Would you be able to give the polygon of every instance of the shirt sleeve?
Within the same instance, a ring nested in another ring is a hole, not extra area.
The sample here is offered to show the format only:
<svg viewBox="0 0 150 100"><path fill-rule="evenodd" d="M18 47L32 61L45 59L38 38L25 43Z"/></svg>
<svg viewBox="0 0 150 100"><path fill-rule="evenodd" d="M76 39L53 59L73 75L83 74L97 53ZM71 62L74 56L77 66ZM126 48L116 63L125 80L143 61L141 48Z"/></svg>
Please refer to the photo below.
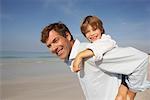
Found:
<svg viewBox="0 0 150 100"><path fill-rule="evenodd" d="M70 63L69 67L70 67L71 72L75 72L73 70L73 64L74 60L73 59Z"/></svg>
<svg viewBox="0 0 150 100"><path fill-rule="evenodd" d="M138 69L144 67L142 68L146 68L149 67L145 64L144 66L143 63L148 63L149 61L149 59L148 54L145 53L141 51L131 47L121 48L122 47L118 47L116 48L115 48L108 52L103 56L103 59L101 63L99 65L97 61L97 66L103 70L108 72L122 74L128 75L134 72L139 72Z"/></svg>
<svg viewBox="0 0 150 100"><path fill-rule="evenodd" d="M112 49L117 46L115 41L111 39L112 38L108 35L103 34L101 39L99 39L88 45L87 49L89 49L93 51L94 55L94 60L97 61L101 60L103 58L103 54L104 54Z"/></svg>

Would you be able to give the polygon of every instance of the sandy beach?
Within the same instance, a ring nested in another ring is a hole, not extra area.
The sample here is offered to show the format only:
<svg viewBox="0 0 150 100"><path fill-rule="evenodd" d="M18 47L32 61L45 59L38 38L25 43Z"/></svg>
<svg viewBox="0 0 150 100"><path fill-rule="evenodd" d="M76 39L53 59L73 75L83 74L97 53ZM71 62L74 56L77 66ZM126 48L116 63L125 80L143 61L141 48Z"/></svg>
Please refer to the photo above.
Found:
<svg viewBox="0 0 150 100"><path fill-rule="evenodd" d="M79 81L74 73L70 72L69 68L67 68L65 64L58 59L54 58L52 59L46 58L44 59L2 59L0 67L2 68L0 69L1 75L1 100L85 100L84 96L80 87ZM136 99L134 100L149 100L150 96L150 89L145 91L137 94Z"/></svg>
<svg viewBox="0 0 150 100"><path fill-rule="evenodd" d="M77 78L75 74L71 72L70 71L63 62L57 59L50 59L50 61L48 57L48 59L7 59L2 60L3 64L0 69L2 73L1 82L1 91L2 91L0 100L84 100L84 97Z"/></svg>
<svg viewBox="0 0 150 100"><path fill-rule="evenodd" d="M13 81L5 83L6 84L2 86L2 92L3 90L2 96L2 100L84 100L83 95L80 89L80 87L76 79L74 79L65 75L57 75L59 76L45 77L37 77Z"/></svg>

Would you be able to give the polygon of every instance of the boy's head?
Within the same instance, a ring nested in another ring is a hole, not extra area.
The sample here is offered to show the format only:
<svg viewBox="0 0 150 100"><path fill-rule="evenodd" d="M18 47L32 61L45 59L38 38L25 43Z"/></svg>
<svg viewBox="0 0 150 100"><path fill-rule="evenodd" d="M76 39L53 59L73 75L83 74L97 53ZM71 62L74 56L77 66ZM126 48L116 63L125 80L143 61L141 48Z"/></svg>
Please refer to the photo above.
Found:
<svg viewBox="0 0 150 100"><path fill-rule="evenodd" d="M86 16L81 24L80 28L82 33L89 41L94 42L96 40L101 38L102 34L106 33L105 32L104 28L103 27L103 23L98 17L94 16L87 16L87 18Z"/></svg>

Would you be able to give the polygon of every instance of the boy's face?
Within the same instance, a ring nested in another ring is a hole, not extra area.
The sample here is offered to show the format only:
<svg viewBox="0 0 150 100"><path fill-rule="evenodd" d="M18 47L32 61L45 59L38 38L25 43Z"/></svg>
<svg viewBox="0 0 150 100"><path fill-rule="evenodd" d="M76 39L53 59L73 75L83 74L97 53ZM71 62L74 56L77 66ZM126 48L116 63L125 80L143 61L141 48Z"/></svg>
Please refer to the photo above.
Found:
<svg viewBox="0 0 150 100"><path fill-rule="evenodd" d="M51 52L57 55L60 59L65 60L69 55L71 48L70 40L69 40L66 38L60 35L60 34L53 30L52 29L49 33L49 36L47 41L46 42L47 47L49 48Z"/></svg>
<svg viewBox="0 0 150 100"><path fill-rule="evenodd" d="M87 28L87 32L85 34L86 38L91 42L95 42L94 41L101 38L101 35L102 31L98 28L94 29L90 26L92 25L88 25Z"/></svg>

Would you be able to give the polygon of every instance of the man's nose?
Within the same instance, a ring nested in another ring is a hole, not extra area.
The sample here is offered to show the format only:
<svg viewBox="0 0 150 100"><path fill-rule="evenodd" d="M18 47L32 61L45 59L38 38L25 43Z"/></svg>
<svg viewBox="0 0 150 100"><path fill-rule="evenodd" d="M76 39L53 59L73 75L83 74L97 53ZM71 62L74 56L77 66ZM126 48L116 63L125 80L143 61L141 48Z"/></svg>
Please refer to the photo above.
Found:
<svg viewBox="0 0 150 100"><path fill-rule="evenodd" d="M52 53L56 53L57 47L58 46L53 45L52 44L50 49Z"/></svg>

